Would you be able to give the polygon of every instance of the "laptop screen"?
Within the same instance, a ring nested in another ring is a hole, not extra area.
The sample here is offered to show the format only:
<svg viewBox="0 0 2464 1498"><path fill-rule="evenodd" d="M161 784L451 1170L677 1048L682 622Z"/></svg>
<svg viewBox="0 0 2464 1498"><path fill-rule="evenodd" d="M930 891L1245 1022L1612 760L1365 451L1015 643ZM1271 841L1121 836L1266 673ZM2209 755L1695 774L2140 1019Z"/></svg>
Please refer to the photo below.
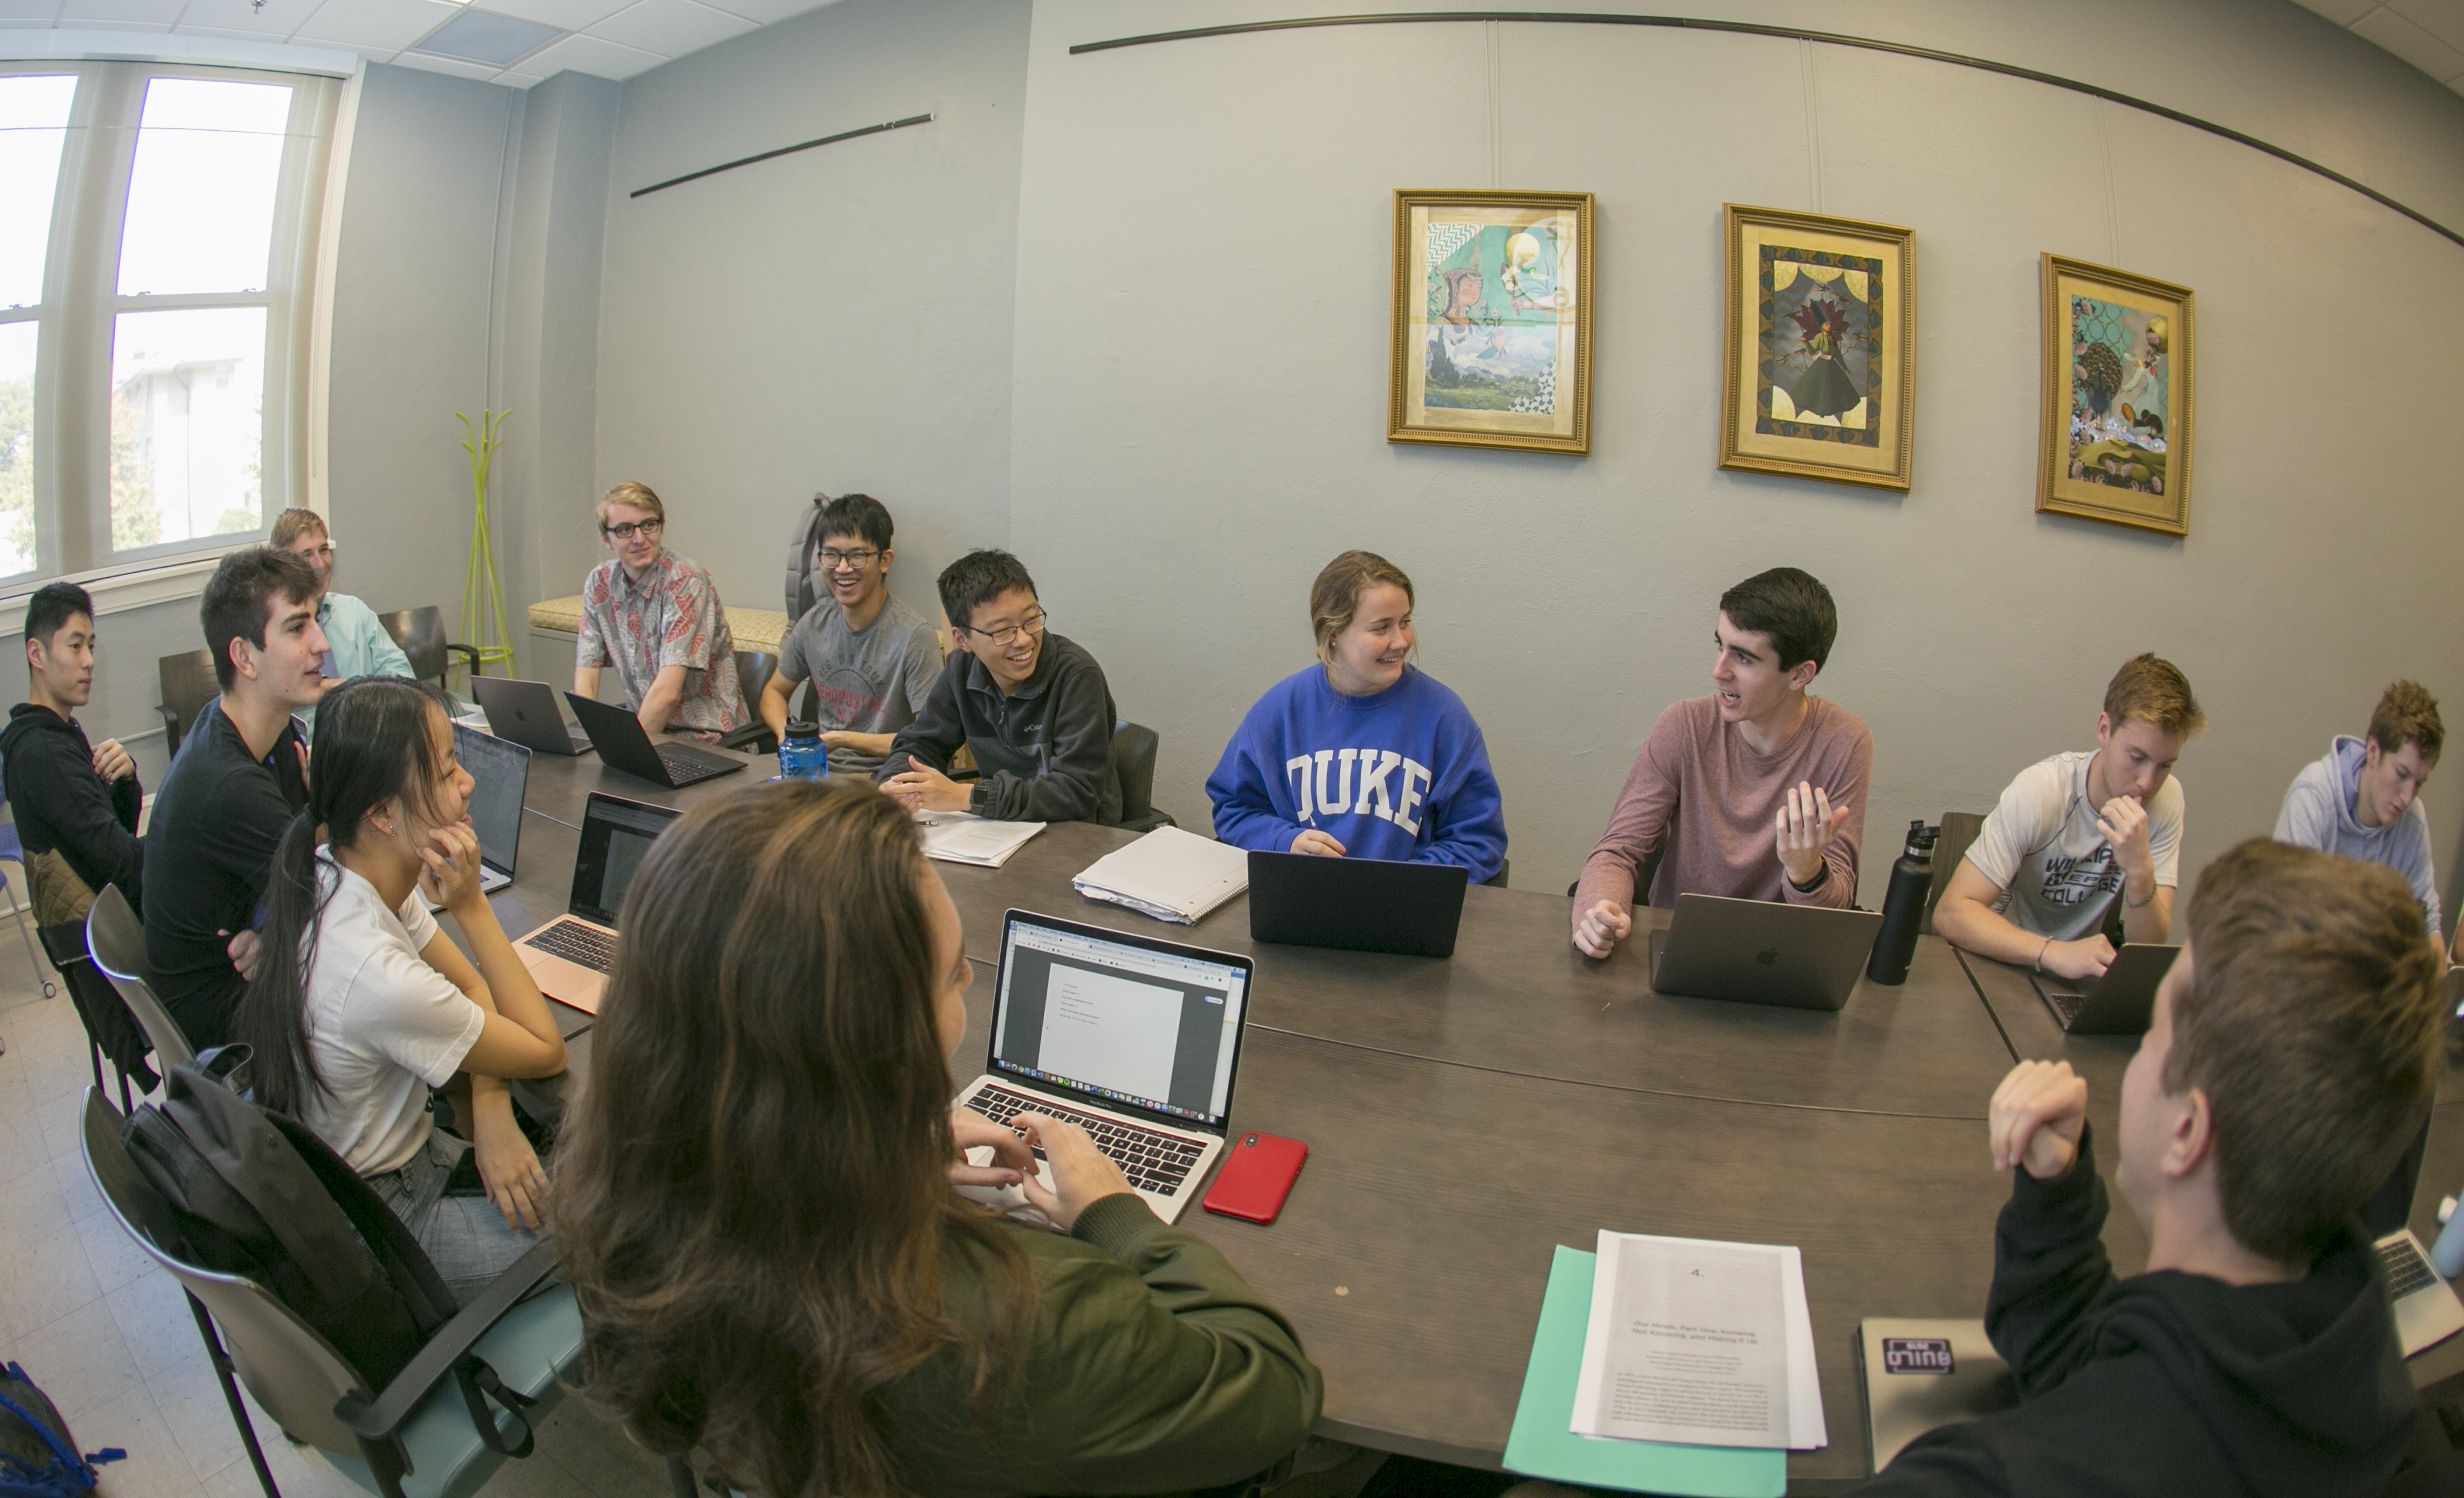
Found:
<svg viewBox="0 0 2464 1498"><path fill-rule="evenodd" d="M1249 973L1245 962L1218 954L1155 940L1117 937L1083 927L1050 923L1013 911L1005 925L993 1026L990 1068L1220 1129L1226 1120Z"/></svg>
<svg viewBox="0 0 2464 1498"><path fill-rule="evenodd" d="M523 747L458 723L453 728L457 760L474 782L469 801L469 812L486 865L509 875L515 871L530 753Z"/></svg>
<svg viewBox="0 0 2464 1498"><path fill-rule="evenodd" d="M592 792L587 804L577 855L570 914L614 928L628 886L656 837L680 815L679 811Z"/></svg>

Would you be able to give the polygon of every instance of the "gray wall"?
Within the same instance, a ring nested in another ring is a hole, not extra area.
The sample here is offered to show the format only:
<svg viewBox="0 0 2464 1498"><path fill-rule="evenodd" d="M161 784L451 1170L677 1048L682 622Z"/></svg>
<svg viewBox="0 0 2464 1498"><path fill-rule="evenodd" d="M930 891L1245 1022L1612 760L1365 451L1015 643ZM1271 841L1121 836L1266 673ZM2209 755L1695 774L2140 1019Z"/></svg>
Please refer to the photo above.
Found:
<svg viewBox="0 0 2464 1498"><path fill-rule="evenodd" d="M1247 701L1309 657L1304 593L1326 558L1354 544L1388 554L1419 582L1423 666L1463 694L1485 726L1505 790L1516 886L1560 891L1578 869L1655 715L1706 687L1716 596L1749 572L1791 562L1825 577L1841 603L1842 637L1816 689L1865 716L1878 738L1863 888L1878 899L1901 827L1948 807L1986 809L2013 772L2055 750L2088 745L2103 682L2123 657L2152 648L2185 667L2214 723L2180 766L2190 807L2186 870L2270 826L2286 782L2339 731L2357 732L2387 679L2418 675L2464 720L2463 604L2452 577L2464 534L2430 358L2464 331L2453 301L2422 294L2464 267L2464 251L2343 188L2220 139L2064 91L1933 63L1773 39L1595 27L1468 24L1293 32L1068 56L1068 44L1156 29L1153 9L1122 0L1041 0L1035 11L1020 211L1011 531L1064 628L1104 660L1124 711L1163 733L1159 801L1189 826L1207 825L1201 782ZM2301 10L2214 0L1819 8L1776 0L1694 11L1881 34L2109 82L2315 154L2464 222L2463 101ZM1586 459L1388 445L1384 440L1392 189L1466 185L1591 189L1599 199L1594 451ZM1906 496L1716 471L1723 202L1812 209L1916 227L1921 303L1915 488ZM2188 283L2198 292L2198 469L2187 540L2034 514L2042 250ZM2429 801L2443 864L2455 866L2464 793L2433 781ZM1175 26L1288 13L1262 0L1182 8Z"/></svg>
<svg viewBox="0 0 2464 1498"><path fill-rule="evenodd" d="M589 506L605 486L628 477L649 483L670 508L669 546L708 565L729 604L777 609L790 524L813 492L868 491L891 505L899 524L893 591L935 621L932 577L963 549L1008 540L1011 307L1028 8L1023 0L846 0L639 76L626 86L607 199L595 483L540 494L541 528L575 538L540 585L550 596L578 592L583 568L604 557L590 529ZM935 122L803 152L632 200L630 189L759 151L929 110Z"/></svg>

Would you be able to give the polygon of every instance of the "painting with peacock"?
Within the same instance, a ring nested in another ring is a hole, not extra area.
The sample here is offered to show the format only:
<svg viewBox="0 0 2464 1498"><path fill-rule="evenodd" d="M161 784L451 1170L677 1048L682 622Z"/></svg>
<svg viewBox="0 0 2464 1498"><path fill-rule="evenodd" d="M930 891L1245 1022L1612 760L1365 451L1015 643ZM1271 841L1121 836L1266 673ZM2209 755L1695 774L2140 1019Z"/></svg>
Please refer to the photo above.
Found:
<svg viewBox="0 0 2464 1498"><path fill-rule="evenodd" d="M2186 533L2190 428L2189 345L2192 296L2189 289L2047 255L2045 259L2046 427L2037 508L2174 532Z"/></svg>

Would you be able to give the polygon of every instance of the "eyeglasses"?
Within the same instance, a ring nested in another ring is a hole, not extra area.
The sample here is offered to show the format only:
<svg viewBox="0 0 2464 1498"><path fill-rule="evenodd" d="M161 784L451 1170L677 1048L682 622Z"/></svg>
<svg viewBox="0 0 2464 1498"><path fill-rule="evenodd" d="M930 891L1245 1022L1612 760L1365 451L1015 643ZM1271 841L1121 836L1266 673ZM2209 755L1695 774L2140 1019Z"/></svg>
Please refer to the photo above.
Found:
<svg viewBox="0 0 2464 1498"><path fill-rule="evenodd" d="M818 551L818 559L825 569L834 570L843 564L852 569L861 570L881 554L878 550L860 549L844 552L826 548Z"/></svg>
<svg viewBox="0 0 2464 1498"><path fill-rule="evenodd" d="M655 518L638 522L630 522L601 526L603 535L619 541L629 541L637 532L647 536L655 536L663 530L664 520Z"/></svg>
<svg viewBox="0 0 2464 1498"><path fill-rule="evenodd" d="M1048 612L1038 611L1019 624L993 630L983 630L965 626L957 627L964 632L982 636L996 647L1006 647L1015 641L1023 632L1041 635L1050 621Z"/></svg>

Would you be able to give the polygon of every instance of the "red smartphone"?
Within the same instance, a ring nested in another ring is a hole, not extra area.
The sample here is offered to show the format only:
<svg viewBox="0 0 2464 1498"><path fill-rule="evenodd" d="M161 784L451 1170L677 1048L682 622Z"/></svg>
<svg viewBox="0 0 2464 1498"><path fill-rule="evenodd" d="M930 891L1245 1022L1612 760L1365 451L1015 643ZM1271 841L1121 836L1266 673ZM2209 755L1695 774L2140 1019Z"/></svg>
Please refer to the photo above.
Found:
<svg viewBox="0 0 2464 1498"><path fill-rule="evenodd" d="M1225 1161L1200 1203L1207 1211L1265 1224L1274 1222L1308 1155L1309 1147L1295 1139L1254 1132L1242 1135L1229 1143Z"/></svg>

